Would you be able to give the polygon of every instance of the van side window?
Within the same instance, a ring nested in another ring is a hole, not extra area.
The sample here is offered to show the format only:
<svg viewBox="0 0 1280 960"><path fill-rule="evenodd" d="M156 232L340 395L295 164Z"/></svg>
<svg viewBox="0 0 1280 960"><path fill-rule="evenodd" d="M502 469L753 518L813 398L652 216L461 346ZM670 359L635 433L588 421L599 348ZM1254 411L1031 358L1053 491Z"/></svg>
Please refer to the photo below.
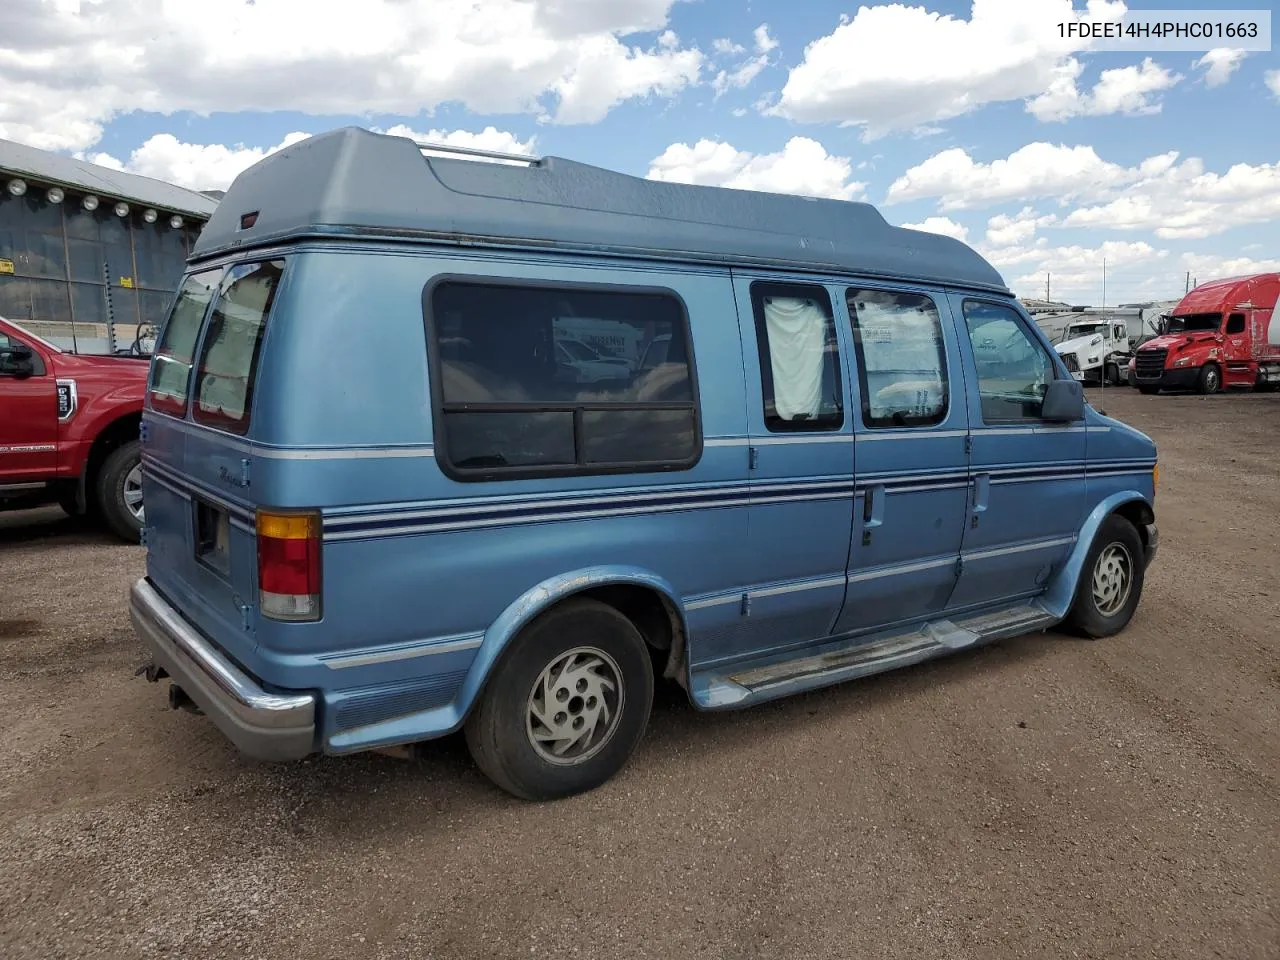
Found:
<svg viewBox="0 0 1280 960"><path fill-rule="evenodd" d="M185 278L178 293L159 342L156 346L150 378L150 401L153 409L180 417L185 416L189 385L189 377L197 341L207 307L216 289L221 269L194 274Z"/></svg>
<svg viewBox="0 0 1280 960"><path fill-rule="evenodd" d="M196 421L237 434L247 433L263 334L284 266L283 259L235 266L223 278L202 345L197 377L198 389L192 415Z"/></svg>
<svg viewBox="0 0 1280 960"><path fill-rule="evenodd" d="M1016 313L1005 305L965 299L963 306L965 322L972 345L978 377L982 416L985 423L1006 422L1040 418L1047 385L1055 376L1052 362L1045 351L1027 332Z"/></svg>
<svg viewBox="0 0 1280 960"><path fill-rule="evenodd" d="M768 430L776 432L838 430L844 421L837 341L829 296L824 288L807 284L784 284L759 282L750 285L761 368L765 423Z"/></svg>
<svg viewBox="0 0 1280 960"><path fill-rule="evenodd" d="M924 295L868 289L848 289L846 298L852 324L861 385L863 421L868 428L885 428L934 425L945 419L947 411L947 375L945 349L939 313L932 299Z"/></svg>
<svg viewBox="0 0 1280 960"><path fill-rule="evenodd" d="M1229 315L1225 330L1225 334L1241 334L1245 332L1246 327L1245 316L1240 313L1234 313Z"/></svg>
<svg viewBox="0 0 1280 960"><path fill-rule="evenodd" d="M433 385L440 423L438 461L459 479L687 469L700 457L701 441L688 325L682 302L670 292L445 280L428 289L426 306Z"/></svg>

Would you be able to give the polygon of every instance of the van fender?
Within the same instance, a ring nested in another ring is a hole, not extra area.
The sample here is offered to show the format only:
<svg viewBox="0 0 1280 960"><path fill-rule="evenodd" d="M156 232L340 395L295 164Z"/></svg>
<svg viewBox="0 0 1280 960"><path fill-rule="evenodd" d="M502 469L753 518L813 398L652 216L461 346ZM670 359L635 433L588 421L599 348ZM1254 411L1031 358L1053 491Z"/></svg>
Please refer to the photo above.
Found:
<svg viewBox="0 0 1280 960"><path fill-rule="evenodd" d="M1059 620L1065 618L1073 603L1086 558L1100 527L1106 518L1128 503L1139 501L1150 507L1151 501L1140 492L1131 490L1114 493L1098 503L1089 514L1079 530L1076 543L1066 563L1053 579L1040 601L1045 610Z"/></svg>
<svg viewBox="0 0 1280 960"><path fill-rule="evenodd" d="M492 670L507 647L525 626L550 607L576 594L598 587L624 585L641 586L655 591L666 601L670 611L678 618L681 630L687 632L683 607L673 586L664 578L646 569L624 565L602 565L559 575L545 580L528 590L506 608L485 632L455 702L462 708L459 724L474 704Z"/></svg>

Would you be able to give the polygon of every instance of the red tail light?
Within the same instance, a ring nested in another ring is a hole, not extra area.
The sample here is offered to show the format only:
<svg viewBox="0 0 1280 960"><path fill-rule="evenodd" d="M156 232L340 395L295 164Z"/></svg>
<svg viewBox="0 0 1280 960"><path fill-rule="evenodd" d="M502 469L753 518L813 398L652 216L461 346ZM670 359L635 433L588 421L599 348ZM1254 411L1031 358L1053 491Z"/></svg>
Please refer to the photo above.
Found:
<svg viewBox="0 0 1280 960"><path fill-rule="evenodd" d="M275 512L259 511L256 518L259 586L259 608L262 615L275 620L296 621L315 621L321 617L321 518L318 512Z"/></svg>

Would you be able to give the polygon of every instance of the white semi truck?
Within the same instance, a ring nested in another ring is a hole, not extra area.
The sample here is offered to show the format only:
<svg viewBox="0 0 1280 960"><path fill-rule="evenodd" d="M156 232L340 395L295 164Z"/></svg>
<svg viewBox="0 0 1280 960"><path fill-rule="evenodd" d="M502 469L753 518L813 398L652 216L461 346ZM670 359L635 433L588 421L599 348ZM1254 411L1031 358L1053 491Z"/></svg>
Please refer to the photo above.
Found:
<svg viewBox="0 0 1280 960"><path fill-rule="evenodd" d="M1093 317L1069 323L1065 328L1061 340L1054 345L1073 377L1087 383L1104 383L1108 385L1120 385L1124 380L1131 351L1130 335L1124 320L1115 318L1107 319Z"/></svg>

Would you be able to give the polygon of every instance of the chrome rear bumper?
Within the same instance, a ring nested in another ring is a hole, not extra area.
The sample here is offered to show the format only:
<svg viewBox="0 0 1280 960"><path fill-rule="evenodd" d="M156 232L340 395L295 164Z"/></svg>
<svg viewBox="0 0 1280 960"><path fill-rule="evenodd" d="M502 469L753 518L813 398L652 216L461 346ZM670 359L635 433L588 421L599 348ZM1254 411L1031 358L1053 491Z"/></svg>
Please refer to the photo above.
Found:
<svg viewBox="0 0 1280 960"><path fill-rule="evenodd" d="M316 696L310 693L279 694L267 691L195 630L155 589L145 577L134 584L130 594L130 613L136 631L152 652L156 662L242 752L263 760L296 760L315 751Z"/></svg>

